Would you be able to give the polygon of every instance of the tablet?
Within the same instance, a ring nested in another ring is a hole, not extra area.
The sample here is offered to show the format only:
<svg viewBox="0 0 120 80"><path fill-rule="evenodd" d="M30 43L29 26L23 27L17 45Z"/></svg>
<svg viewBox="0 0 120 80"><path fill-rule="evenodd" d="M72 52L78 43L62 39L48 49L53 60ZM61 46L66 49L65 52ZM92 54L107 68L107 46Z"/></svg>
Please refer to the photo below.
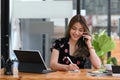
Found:
<svg viewBox="0 0 120 80"><path fill-rule="evenodd" d="M54 72L54 70L48 70L47 66L46 65L40 52L41 51L35 50L13 50L19 62L18 68L19 72L24 72L39 73L45 73Z"/></svg>

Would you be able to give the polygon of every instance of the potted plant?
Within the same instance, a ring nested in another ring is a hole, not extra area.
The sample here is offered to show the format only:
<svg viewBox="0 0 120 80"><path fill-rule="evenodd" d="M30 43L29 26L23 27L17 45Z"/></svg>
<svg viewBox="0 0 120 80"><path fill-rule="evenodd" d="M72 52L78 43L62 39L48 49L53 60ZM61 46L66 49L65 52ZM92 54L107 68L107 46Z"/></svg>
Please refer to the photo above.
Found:
<svg viewBox="0 0 120 80"><path fill-rule="evenodd" d="M107 61L107 65L108 64L118 65L118 61L117 61L116 57L109 57Z"/></svg>
<svg viewBox="0 0 120 80"><path fill-rule="evenodd" d="M95 33L93 34L93 38L92 45L93 45L95 50L97 54L100 58L102 63L102 66L104 66L104 64L106 56L107 53L112 50L116 47L115 43L112 39L112 38L107 35L105 30L103 30L103 31L99 33ZM106 60L109 62L108 60L109 60L110 60L111 63L111 60L113 59L110 59Z"/></svg>
<svg viewBox="0 0 120 80"><path fill-rule="evenodd" d="M116 57L110 57L107 59L107 63L105 65L106 70L110 70L111 71L112 70L112 66L114 66L118 65L118 61L117 61Z"/></svg>

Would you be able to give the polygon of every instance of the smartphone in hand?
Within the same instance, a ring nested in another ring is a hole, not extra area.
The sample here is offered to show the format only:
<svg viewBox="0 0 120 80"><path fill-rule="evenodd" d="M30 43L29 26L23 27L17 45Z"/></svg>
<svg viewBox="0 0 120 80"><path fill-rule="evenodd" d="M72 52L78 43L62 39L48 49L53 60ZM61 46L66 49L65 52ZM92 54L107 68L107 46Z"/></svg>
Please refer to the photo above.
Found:
<svg viewBox="0 0 120 80"><path fill-rule="evenodd" d="M83 44L81 45L85 46L85 40L88 40L83 36L82 37L82 42ZM85 32L82 34L85 35L89 35L89 33Z"/></svg>

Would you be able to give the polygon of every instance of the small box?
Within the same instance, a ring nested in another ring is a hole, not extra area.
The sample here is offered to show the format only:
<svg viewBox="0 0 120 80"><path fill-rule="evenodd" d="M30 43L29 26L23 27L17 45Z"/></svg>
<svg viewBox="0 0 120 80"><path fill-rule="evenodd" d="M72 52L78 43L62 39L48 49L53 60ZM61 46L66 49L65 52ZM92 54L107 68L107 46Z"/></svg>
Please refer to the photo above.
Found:
<svg viewBox="0 0 120 80"><path fill-rule="evenodd" d="M116 76L120 77L120 65L112 65L112 76Z"/></svg>

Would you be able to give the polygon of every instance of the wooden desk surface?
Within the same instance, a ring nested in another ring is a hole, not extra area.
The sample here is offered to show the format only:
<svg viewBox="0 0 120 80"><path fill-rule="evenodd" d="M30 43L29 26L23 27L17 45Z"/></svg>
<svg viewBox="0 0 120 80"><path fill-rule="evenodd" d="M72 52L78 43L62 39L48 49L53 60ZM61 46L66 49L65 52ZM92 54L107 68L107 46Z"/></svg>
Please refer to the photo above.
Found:
<svg viewBox="0 0 120 80"><path fill-rule="evenodd" d="M107 76L99 77L95 76L91 76L87 74L87 71L91 71L87 69L81 69L80 72L65 72L59 71L46 74L42 74L28 73L19 72L18 76L16 77L15 77L11 75L12 76L7 75L3 75L3 73L0 74L0 80L120 80L120 77Z"/></svg>

